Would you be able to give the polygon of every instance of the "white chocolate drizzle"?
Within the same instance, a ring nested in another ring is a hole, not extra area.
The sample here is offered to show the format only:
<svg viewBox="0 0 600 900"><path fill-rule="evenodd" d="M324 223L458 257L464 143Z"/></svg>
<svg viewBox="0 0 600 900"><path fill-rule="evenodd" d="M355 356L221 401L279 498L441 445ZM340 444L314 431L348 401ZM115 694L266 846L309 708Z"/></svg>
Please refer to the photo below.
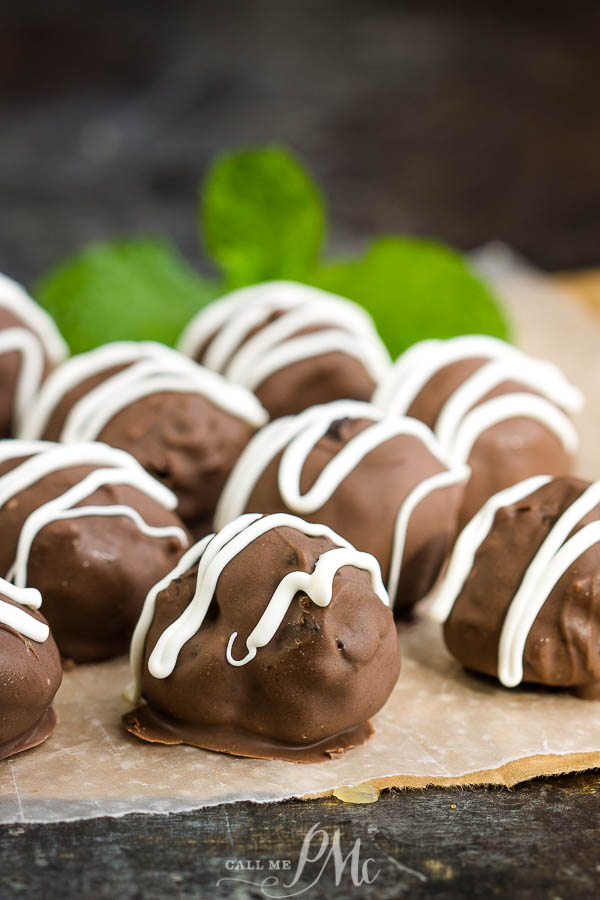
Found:
<svg viewBox="0 0 600 900"><path fill-rule="evenodd" d="M343 566L352 566L369 573L373 590L384 604L389 606L389 599L381 578L379 564L373 556L359 551L326 526L308 523L285 512L271 515L244 514L228 524L220 532L206 537L184 554L173 571L152 588L148 594L131 643L131 665L134 681L132 695L135 702L140 698L143 659L148 632L154 616L157 596L172 583L198 563L194 596L180 616L166 628L157 641L148 660L148 670L153 677L163 679L173 672L182 648L201 628L223 570L234 558L262 535L275 528L290 527L310 537L327 537L338 546L320 555L312 573L297 571L288 573L279 584L269 601L259 621L246 640L246 654L241 660L233 657L233 647L238 632L231 633L226 650L226 659L232 666L243 666L255 658L258 649L267 645L277 632L294 597L299 592L304 592L317 606L326 607L332 601L334 577Z"/></svg>
<svg viewBox="0 0 600 900"><path fill-rule="evenodd" d="M125 341L110 343L88 352L71 357L51 373L44 383L34 404L25 418L20 431L20 437L24 439L38 438L44 433L53 412L71 389L89 378L115 367L129 365L159 356L178 356L169 348L157 342L134 342Z"/></svg>
<svg viewBox="0 0 600 900"><path fill-rule="evenodd" d="M43 378L46 353L51 362L58 362L66 355L67 349L50 318L27 294L22 287L0 273L0 307L4 307L22 322L24 327L17 325L0 330L0 355L16 352L21 358L13 401L12 417L14 430L19 430L25 414L35 397Z"/></svg>
<svg viewBox="0 0 600 900"><path fill-rule="evenodd" d="M183 548L189 543L186 532L178 526L155 527L147 524L137 510L122 504L76 506L104 485L125 485L135 488L171 511L177 507L177 498L168 488L150 476L132 456L124 451L99 443L63 445L50 443L23 441L0 441L0 461L19 458L30 452L35 453L0 478L0 508L43 478L55 472L73 467L98 467L62 494L35 509L23 522L19 536L16 555L7 576L17 587L24 588L27 583L27 569L30 552L35 538L46 525L59 520L94 516L111 517L119 516L127 518L147 537L176 539Z"/></svg>
<svg viewBox="0 0 600 900"><path fill-rule="evenodd" d="M0 440L0 463L15 459L29 457L34 455L60 446L59 444L52 442L33 440L9 439Z"/></svg>
<svg viewBox="0 0 600 900"><path fill-rule="evenodd" d="M221 528L244 510L261 475L276 456L282 452L277 474L279 492L285 506L296 515L314 514L329 501L341 483L370 452L383 443L400 435L410 435L420 440L426 448L442 465L446 466L443 451L427 426L415 419L404 417L386 417L383 411L370 404L357 401L337 401L308 409L299 415L281 418L272 422L253 437L240 456L225 485L215 513L215 528ZM435 491L466 482L470 473L469 467L461 463L425 479L414 487L405 498L398 512L395 524L387 589L394 604L400 577L405 544L411 516L418 504ZM372 424L352 438L326 465L310 489L302 495L300 484L303 468L310 453L334 422L344 418L372 420Z"/></svg>
<svg viewBox="0 0 600 900"><path fill-rule="evenodd" d="M405 415L424 387L437 372L450 364L469 359L483 359L482 365L451 394L438 414L433 430L453 463L466 462L475 443L484 431L500 422L515 418L534 418L558 437L567 453L574 454L579 446L577 432L565 411L572 414L580 410L583 404L582 393L568 382L558 367L551 363L533 358L507 343L489 336L468 335L444 341L430 340L421 342L408 349L388 372L373 395L373 402L392 415ZM484 396L508 380L524 385L523 391L513 391L485 401Z"/></svg>
<svg viewBox="0 0 600 900"><path fill-rule="evenodd" d="M179 349L188 356L196 357L203 346L208 345L202 359L204 365L223 374L231 381L255 390L270 376L295 362L333 352L341 352L359 359L376 382L383 377L390 364L389 355L375 329L372 319L361 307L346 299L310 286L293 282L275 281L256 285L232 292L203 309L189 324L180 338ZM302 336L297 333L315 327L322 329ZM272 321L268 320L276 313L282 314ZM257 333L248 338L250 332L257 328Z"/></svg>
<svg viewBox="0 0 600 900"><path fill-rule="evenodd" d="M21 359L12 406L12 414L13 430L18 431L24 415L34 398L43 378L44 362L44 354L42 346L37 336L26 328L12 327L0 331L0 354L5 355L14 352L20 353Z"/></svg>
<svg viewBox="0 0 600 900"><path fill-rule="evenodd" d="M498 649L498 680L507 687L516 687L523 679L523 657L528 636L539 613L554 587L572 564L587 550L600 542L600 521L585 526L569 537L582 519L600 504L600 481L590 485L559 517L534 555L507 610L502 627ZM445 577L429 609L429 616L442 623L447 620L472 570L477 552L490 532L497 512L501 509L525 499L552 480L551 476L535 476L493 495L465 528L457 540Z"/></svg>
<svg viewBox="0 0 600 900"><path fill-rule="evenodd" d="M42 603L42 598L40 593L37 589L31 588L16 587L4 579L0 578L0 623L7 626L27 638L39 643L43 643L49 638L49 628L47 624L38 620L21 607L27 607L31 609L39 609ZM2 597L7 598L19 604L18 607L6 602Z"/></svg>
<svg viewBox="0 0 600 900"><path fill-rule="evenodd" d="M94 375L117 366L125 367L89 391L75 403L69 412L61 433L61 440L68 442L93 441L110 420L120 411L142 397L165 391L203 395L216 406L256 427L263 425L268 417L256 397L239 386L230 384L217 374L195 363L175 350L154 342L117 342L72 358L55 371L45 383L35 404L26 419L20 433L22 438L37 438L43 433L54 410L71 388Z"/></svg>
<svg viewBox="0 0 600 900"><path fill-rule="evenodd" d="M68 348L51 317L32 299L22 286L7 276L0 273L0 305L9 310L31 328L39 337L45 349L49 359L56 364L62 361L68 354Z"/></svg>

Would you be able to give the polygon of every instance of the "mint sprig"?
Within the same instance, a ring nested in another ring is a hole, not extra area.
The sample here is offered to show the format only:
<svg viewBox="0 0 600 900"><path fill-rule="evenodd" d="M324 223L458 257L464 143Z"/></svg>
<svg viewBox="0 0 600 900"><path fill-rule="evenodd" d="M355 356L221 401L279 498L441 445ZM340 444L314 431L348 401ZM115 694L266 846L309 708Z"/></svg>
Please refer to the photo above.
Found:
<svg viewBox="0 0 600 900"><path fill-rule="evenodd" d="M510 336L507 320L486 284L474 273L463 256L447 247L430 241L407 238L388 237L375 240L361 259L323 265L311 276L312 283L358 302L371 314L393 358L415 342L428 338L447 338L466 333L490 334L506 339Z"/></svg>
<svg viewBox="0 0 600 900"><path fill-rule="evenodd" d="M54 318L75 353L108 341L123 339L157 339L173 345L185 325L201 307L226 290L270 279L292 279L315 285L353 299L368 309L393 357L421 338L445 338L464 333L485 333L507 339L510 333L505 315L490 290L461 254L433 241L393 236L375 240L361 258L336 261L323 260L321 256L326 226L326 209L321 193L302 164L285 149L274 147L250 149L220 155L209 170L201 196L199 222L208 250L224 274L220 280L208 281L196 273L168 243L155 239L136 238L91 245L45 275L34 288L34 294Z"/></svg>
<svg viewBox="0 0 600 900"><path fill-rule="evenodd" d="M103 343L115 340L157 340L172 345L193 315L221 291L217 285L200 277L167 242L156 239L137 238L89 245L63 264L58 265L43 276L33 288L34 296L54 318L74 353L87 351Z"/></svg>
<svg viewBox="0 0 600 900"><path fill-rule="evenodd" d="M320 192L298 160L285 150L276 147L260 150L249 150L221 155L210 169L203 188L200 224L209 251L224 271L227 287L233 288L266 280L277 279L302 280L316 264L324 238L325 222L324 204Z"/></svg>
<svg viewBox="0 0 600 900"><path fill-rule="evenodd" d="M375 240L362 258L340 261L321 261L318 255L326 228L326 211L317 188L295 158L280 148L229 153L215 161L205 185L201 215L208 248L224 270L229 288L271 279L290 278L313 284L355 300L370 312L393 357L418 340L434 337L445 338L465 333L487 333L506 339L509 334L508 322L490 289L472 269L462 255L441 244L421 239L394 236Z"/></svg>

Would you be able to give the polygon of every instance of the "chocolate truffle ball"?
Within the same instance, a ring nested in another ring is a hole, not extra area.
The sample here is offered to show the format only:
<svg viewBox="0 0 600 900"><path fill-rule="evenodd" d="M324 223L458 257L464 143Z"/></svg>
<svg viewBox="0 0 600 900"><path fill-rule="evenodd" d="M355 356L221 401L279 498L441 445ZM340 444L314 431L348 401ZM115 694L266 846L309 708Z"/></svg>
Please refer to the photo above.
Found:
<svg viewBox="0 0 600 900"><path fill-rule="evenodd" d="M492 494L527 477L542 473L557 475L568 474L578 447L577 433L568 415L582 408L582 397L555 365L531 357L514 347L493 337L470 335L443 341L424 341L408 349L397 361L374 394L373 401L389 413L416 417L432 428L452 464L468 463L472 475L466 488L459 524L464 525Z"/></svg>
<svg viewBox="0 0 600 900"><path fill-rule="evenodd" d="M469 473L465 465L449 469L431 431L418 420L398 417L387 418L373 405L354 401L340 401L311 408L300 415L274 421L257 434L244 451L227 482L214 518L218 529L244 511L291 512L313 522L324 522L358 548L378 558L395 612L405 614L431 588L452 545L464 483Z"/></svg>
<svg viewBox="0 0 600 900"><path fill-rule="evenodd" d="M400 658L394 621L376 559L358 551L326 527L305 522L293 516L283 514L271 516L244 515L187 551L174 571L149 593L132 642L132 662L137 694L148 702L123 718L128 730L149 741L184 743L243 756L311 762L338 756L373 733L368 721L385 703L399 675Z"/></svg>
<svg viewBox="0 0 600 900"><path fill-rule="evenodd" d="M268 282L236 291L205 307L190 323L180 339L179 347L183 352L232 381L254 391L272 418L298 413L312 405L347 398L367 401L390 364L389 356L365 310L348 300L303 284L288 282Z"/></svg>
<svg viewBox="0 0 600 900"><path fill-rule="evenodd" d="M534 476L491 497L459 536L444 579L430 611L434 619L445 621L444 634L449 650L466 668L498 678L503 685L514 688L523 681L561 687L577 687L581 692L599 695L600 663L600 482L590 483L571 477Z"/></svg>
<svg viewBox="0 0 600 900"><path fill-rule="evenodd" d="M16 433L46 374L66 356L67 348L50 317L30 298L22 287L4 275L0 274L0 438L5 438Z"/></svg>
<svg viewBox="0 0 600 900"><path fill-rule="evenodd" d="M197 536L210 531L215 506L224 483L240 453L256 429L267 420L267 414L253 395L165 346L151 342L135 343L124 342L111 344L70 359L50 376L25 421L20 436L29 439L41 437L71 442L98 440L130 452L148 472L172 490L178 498L178 513Z"/></svg>
<svg viewBox="0 0 600 900"><path fill-rule="evenodd" d="M56 720L51 704L62 678L62 669L58 650L43 616L37 611L41 603L41 596L37 590L18 588L0 578L0 760L40 744L52 734Z"/></svg>
<svg viewBox="0 0 600 900"><path fill-rule="evenodd" d="M129 454L103 444L63 445L15 440L0 442L0 573L19 587L36 587L44 597L44 612L62 655L81 662L110 658L126 651L146 594L153 584L171 570L190 541L182 522L172 511L178 501L169 490L149 476Z"/></svg>

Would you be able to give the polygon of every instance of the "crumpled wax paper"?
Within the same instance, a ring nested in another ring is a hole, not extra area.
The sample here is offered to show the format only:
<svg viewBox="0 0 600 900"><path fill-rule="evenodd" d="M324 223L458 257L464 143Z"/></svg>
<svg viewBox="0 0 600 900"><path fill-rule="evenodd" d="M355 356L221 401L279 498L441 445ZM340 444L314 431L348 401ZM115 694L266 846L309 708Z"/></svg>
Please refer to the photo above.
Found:
<svg viewBox="0 0 600 900"><path fill-rule="evenodd" d="M402 675L387 705L373 721L377 733L370 741L339 759L313 765L241 759L184 746L162 746L143 743L122 731L119 717L128 708L121 694L130 677L125 659L68 670L54 704L59 720L55 734L43 745L0 763L0 823L35 821L44 822L141 812L168 813L242 800L261 802L328 794L336 787L370 782L378 787L496 783L509 785L537 775L571 771L600 766L600 702L585 702L565 693L528 688L509 691L463 671L444 649L440 627L422 617L399 629L404 658ZM584 306L541 278L522 270L507 275L501 254L486 254L477 261L491 274L515 324L520 345L532 353L554 359L586 394L587 410L581 421L582 449L578 470L589 478L600 476L600 326Z"/></svg>

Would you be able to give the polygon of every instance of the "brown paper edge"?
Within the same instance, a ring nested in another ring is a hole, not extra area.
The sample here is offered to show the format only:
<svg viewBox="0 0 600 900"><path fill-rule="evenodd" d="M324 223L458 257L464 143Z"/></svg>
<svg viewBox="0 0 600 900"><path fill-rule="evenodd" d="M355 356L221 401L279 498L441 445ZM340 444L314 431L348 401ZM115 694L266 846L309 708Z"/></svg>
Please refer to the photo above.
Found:
<svg viewBox="0 0 600 900"><path fill-rule="evenodd" d="M496 769L481 770L458 776L433 777L429 776L408 776L402 775L371 779L352 786L357 788L368 784L378 790L435 787L466 787L486 785L493 785L510 788L522 782L541 776L552 776L580 772L600 767L600 751L578 753L536 755L511 761ZM335 788L317 793L304 794L298 799L309 800L332 796Z"/></svg>

